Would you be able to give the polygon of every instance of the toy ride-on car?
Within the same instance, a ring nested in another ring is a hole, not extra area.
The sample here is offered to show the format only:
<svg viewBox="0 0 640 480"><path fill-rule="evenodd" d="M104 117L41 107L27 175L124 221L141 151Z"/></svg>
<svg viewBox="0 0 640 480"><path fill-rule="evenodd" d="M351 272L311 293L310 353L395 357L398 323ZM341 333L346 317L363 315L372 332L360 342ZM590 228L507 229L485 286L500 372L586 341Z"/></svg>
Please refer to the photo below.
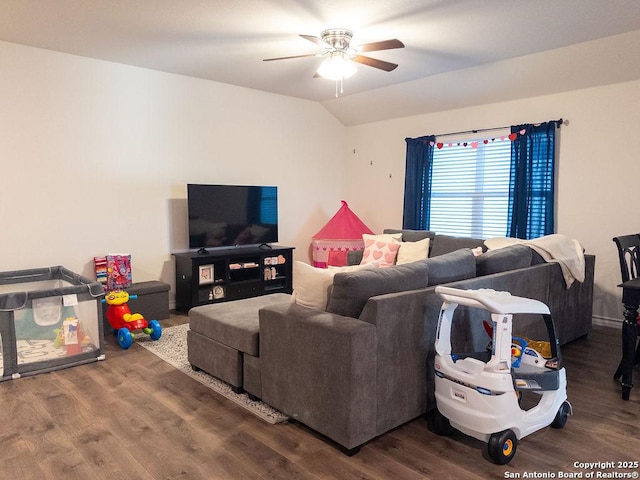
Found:
<svg viewBox="0 0 640 480"><path fill-rule="evenodd" d="M434 366L435 370L435 394L437 407L427 418L430 430L440 435L449 435L454 429L488 444L488 456L497 464L506 464L514 457L519 439L547 426L562 428L572 411L566 392L567 382L553 323L548 306L539 301L492 290L463 290L446 287L437 287L436 292L443 300L436 333ZM512 328L520 327L538 333L546 329L549 341L531 341L524 337L512 337ZM473 346L469 348L469 340L460 340L459 330L452 331L455 310L460 305L466 306L456 317L455 325L471 329L480 341L472 340ZM491 312L491 322L485 324L485 329L492 337L488 347L479 346L481 341L486 346L486 336L482 328L472 328L486 315L483 310ZM471 350L484 348L480 351L468 353L452 353L452 338ZM529 409L520 408L524 392L535 400Z"/></svg>
<svg viewBox="0 0 640 480"><path fill-rule="evenodd" d="M132 314L127 304L128 300L137 298L137 295L130 295L125 291L119 290L108 292L103 300L108 304L106 315L108 321L117 336L117 340L120 347L127 350L131 345L135 337L134 331L141 330L153 340L158 340L162 334L162 328L160 324L157 320L148 321L139 313Z"/></svg>

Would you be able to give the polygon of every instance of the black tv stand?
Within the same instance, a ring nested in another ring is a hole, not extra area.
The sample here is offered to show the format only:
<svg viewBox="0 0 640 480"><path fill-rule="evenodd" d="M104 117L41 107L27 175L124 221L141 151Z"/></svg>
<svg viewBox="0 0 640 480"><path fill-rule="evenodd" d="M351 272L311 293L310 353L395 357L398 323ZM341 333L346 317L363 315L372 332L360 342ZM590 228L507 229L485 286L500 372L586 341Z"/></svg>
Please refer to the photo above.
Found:
<svg viewBox="0 0 640 480"><path fill-rule="evenodd" d="M265 247L254 245L240 248L212 248L205 254L193 251L173 254L176 261L176 308L184 312L195 306L240 299L275 293L292 293L293 281L293 248L277 245Z"/></svg>
<svg viewBox="0 0 640 480"><path fill-rule="evenodd" d="M203 247L196 252L200 255L205 255L210 254L208 253L210 252Z"/></svg>
<svg viewBox="0 0 640 480"><path fill-rule="evenodd" d="M272 248L272 246L270 244L266 243L261 243L259 246L260 249L269 250L273 249Z"/></svg>

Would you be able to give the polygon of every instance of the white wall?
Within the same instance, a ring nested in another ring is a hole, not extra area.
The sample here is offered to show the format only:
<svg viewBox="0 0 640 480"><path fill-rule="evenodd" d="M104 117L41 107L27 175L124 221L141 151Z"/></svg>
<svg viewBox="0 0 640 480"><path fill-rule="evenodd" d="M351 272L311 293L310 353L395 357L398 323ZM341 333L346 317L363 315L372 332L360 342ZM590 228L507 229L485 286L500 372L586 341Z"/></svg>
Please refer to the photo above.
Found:
<svg viewBox="0 0 640 480"><path fill-rule="evenodd" d="M173 251L187 249L185 188L188 182L267 184L279 185L280 243L296 247L296 258L308 261L310 239L338 209L343 198L371 229L401 226L404 173L405 137L564 118L569 122L560 129L558 232L577 238L589 252L597 255L594 311L597 319L621 319L619 272L612 236L640 231L640 216L634 212L640 164L635 143L640 122L640 81L559 94L410 117L345 128L317 103L186 77L0 42L0 156L1 160L0 217L2 223L0 272L60 264L87 276L93 276L92 256L113 252L132 253L134 281L160 279L174 285Z"/></svg>
<svg viewBox="0 0 640 480"><path fill-rule="evenodd" d="M399 228L402 223L402 203L404 184L405 138L433 134L525 123L533 123L563 118L569 121L560 128L559 144L558 203L557 231L579 240L587 251L596 255L596 285L594 299L594 314L596 321L622 320L621 291L615 286L621 281L617 253L612 237L623 234L640 232L640 215L636 210L640 196L640 157L637 143L640 120L640 80L590 89L418 116L349 127L346 145L348 198L352 207L375 232L387 228Z"/></svg>
<svg viewBox="0 0 640 480"><path fill-rule="evenodd" d="M93 278L93 257L111 252L129 252L132 256L134 281L161 279L174 285L174 267L171 251L187 249L186 183L272 184L279 187L280 244L296 247L295 257L307 260L311 237L338 210L344 189L344 127L316 103L218 83L0 42L0 151L2 169L0 195L1 246L0 271L60 265Z"/></svg>

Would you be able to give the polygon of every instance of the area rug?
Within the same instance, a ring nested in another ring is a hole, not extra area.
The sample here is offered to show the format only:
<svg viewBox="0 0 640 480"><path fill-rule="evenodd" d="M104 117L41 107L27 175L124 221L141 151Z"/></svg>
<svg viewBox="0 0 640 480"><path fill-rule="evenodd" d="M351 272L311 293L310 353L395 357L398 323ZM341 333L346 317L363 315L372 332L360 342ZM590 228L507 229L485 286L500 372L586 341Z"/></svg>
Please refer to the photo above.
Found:
<svg viewBox="0 0 640 480"><path fill-rule="evenodd" d="M268 423L274 424L288 420L288 417L263 402L251 400L246 393L240 394L234 393L229 385L202 371L194 371L189 364L187 356L187 332L189 328L188 323L163 329L161 338L153 342L148 336L141 334L136 335L136 343L159 357L179 370L249 411Z"/></svg>

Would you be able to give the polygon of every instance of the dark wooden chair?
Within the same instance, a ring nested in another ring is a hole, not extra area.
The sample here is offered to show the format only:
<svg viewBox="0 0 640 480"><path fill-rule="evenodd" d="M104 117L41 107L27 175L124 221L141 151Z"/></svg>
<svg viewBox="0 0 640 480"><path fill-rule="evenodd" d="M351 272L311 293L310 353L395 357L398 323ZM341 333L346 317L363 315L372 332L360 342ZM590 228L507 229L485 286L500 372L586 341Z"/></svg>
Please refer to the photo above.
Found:
<svg viewBox="0 0 640 480"><path fill-rule="evenodd" d="M618 249L622 281L623 283L632 279L637 278L640 274L640 234L631 234L612 238ZM634 365L640 364L640 344L637 344ZM614 375L615 380L619 379L622 374L622 361L621 361Z"/></svg>
<svg viewBox="0 0 640 480"><path fill-rule="evenodd" d="M622 282L638 277L640 272L640 234L631 234L612 238L617 245L621 271Z"/></svg>

